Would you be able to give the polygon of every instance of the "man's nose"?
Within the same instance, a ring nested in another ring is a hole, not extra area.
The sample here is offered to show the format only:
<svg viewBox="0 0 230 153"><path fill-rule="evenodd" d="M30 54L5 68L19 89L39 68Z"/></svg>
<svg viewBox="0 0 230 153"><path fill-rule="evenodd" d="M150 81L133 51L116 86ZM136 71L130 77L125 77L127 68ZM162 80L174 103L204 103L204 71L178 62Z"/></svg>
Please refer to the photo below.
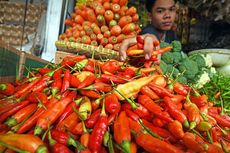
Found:
<svg viewBox="0 0 230 153"><path fill-rule="evenodd" d="M166 12L165 10L164 19L171 18L171 16L170 11L167 10Z"/></svg>

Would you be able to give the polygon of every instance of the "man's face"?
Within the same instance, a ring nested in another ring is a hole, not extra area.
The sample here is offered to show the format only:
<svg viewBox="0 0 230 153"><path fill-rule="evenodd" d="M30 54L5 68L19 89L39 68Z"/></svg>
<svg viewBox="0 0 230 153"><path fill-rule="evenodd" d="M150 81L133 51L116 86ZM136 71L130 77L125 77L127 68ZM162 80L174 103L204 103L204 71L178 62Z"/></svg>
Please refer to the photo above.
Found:
<svg viewBox="0 0 230 153"><path fill-rule="evenodd" d="M171 29L175 20L176 14L176 8L174 0L156 0L156 1L152 9L151 18L152 16L152 23L157 29L161 30L166 31Z"/></svg>

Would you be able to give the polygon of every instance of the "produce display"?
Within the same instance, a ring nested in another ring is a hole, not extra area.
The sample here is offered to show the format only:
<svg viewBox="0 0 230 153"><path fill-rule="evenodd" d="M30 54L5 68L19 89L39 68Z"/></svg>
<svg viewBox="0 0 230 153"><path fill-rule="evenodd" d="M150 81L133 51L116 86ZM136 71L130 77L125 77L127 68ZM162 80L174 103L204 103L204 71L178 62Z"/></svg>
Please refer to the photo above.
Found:
<svg viewBox="0 0 230 153"><path fill-rule="evenodd" d="M126 6L128 1L129 0L114 0L110 2L106 0L99 0L95 1L90 1L85 3L81 3L75 7L75 12L72 14L70 19L66 19L65 24L70 27L64 33L60 35L59 40L88 44L94 46L102 46L106 48L118 51L121 43L123 39L130 37L136 36L141 30L139 26L136 22L138 21L139 17L137 13L137 9L133 6L129 8Z"/></svg>
<svg viewBox="0 0 230 153"><path fill-rule="evenodd" d="M49 152L104 153L137 153L143 152L160 153L176 153L189 152L193 153L197 152L208 153L225 153L230 151L230 135L229 131L230 125L230 117L224 112L222 107L215 106L202 91L193 88L167 76L162 74L162 71L158 65L147 67L135 67L125 63L114 60L98 61L93 58L87 58L83 55L76 56L66 56L60 64L49 64L44 67L36 69L32 69L24 79L17 80L13 83L0 83L1 102L0 109L0 152L10 152L14 150L17 152Z"/></svg>

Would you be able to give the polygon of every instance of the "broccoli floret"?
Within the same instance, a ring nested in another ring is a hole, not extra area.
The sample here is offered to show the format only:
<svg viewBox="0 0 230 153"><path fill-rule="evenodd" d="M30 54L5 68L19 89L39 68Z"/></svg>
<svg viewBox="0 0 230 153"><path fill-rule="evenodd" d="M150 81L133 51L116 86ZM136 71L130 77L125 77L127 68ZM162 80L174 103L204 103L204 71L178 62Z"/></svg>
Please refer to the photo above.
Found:
<svg viewBox="0 0 230 153"><path fill-rule="evenodd" d="M178 70L179 68L180 73L184 73L184 76L189 79L193 79L196 75L197 73L198 75L199 70L196 62L193 61L187 58L183 59L181 63L178 65Z"/></svg>
<svg viewBox="0 0 230 153"><path fill-rule="evenodd" d="M175 40L171 42L171 45L173 46L173 50L172 48L173 52L180 52L182 50L182 46L180 41Z"/></svg>
<svg viewBox="0 0 230 153"><path fill-rule="evenodd" d="M199 68L207 67L211 67L212 65L212 61L211 56L202 54L195 54L188 57L190 58L190 59L196 62Z"/></svg>
<svg viewBox="0 0 230 153"><path fill-rule="evenodd" d="M167 68L168 66L162 59L160 62L160 67L164 74L167 72Z"/></svg>
<svg viewBox="0 0 230 153"><path fill-rule="evenodd" d="M210 81L209 73L206 71L202 71L202 73L198 75L194 78L194 82L192 82L194 87L195 88L199 89L203 87L206 83Z"/></svg>
<svg viewBox="0 0 230 153"><path fill-rule="evenodd" d="M182 57L181 52L172 52L173 57L174 59L174 63L179 63L182 59Z"/></svg>
<svg viewBox="0 0 230 153"><path fill-rule="evenodd" d="M167 64L173 64L174 58L172 52L166 52L162 54L161 59Z"/></svg>
<svg viewBox="0 0 230 153"><path fill-rule="evenodd" d="M183 84L187 84L187 78L183 76L179 76L177 80L179 82Z"/></svg>
<svg viewBox="0 0 230 153"><path fill-rule="evenodd" d="M162 41L161 40L160 47L161 48L165 47L170 46L170 44L166 42Z"/></svg>

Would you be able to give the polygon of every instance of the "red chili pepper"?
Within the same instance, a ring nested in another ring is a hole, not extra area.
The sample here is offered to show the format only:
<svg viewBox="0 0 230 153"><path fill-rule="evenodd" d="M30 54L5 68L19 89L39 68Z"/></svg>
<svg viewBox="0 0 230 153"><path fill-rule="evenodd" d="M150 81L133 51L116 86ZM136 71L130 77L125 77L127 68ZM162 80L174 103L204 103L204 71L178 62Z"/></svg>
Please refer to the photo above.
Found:
<svg viewBox="0 0 230 153"><path fill-rule="evenodd" d="M53 75L54 82L55 81L61 79L63 73L62 69L59 69L55 71Z"/></svg>
<svg viewBox="0 0 230 153"><path fill-rule="evenodd" d="M129 125L130 130L134 131L135 132L139 132L144 129L142 127L140 124L137 124L139 123L134 120L128 117Z"/></svg>
<svg viewBox="0 0 230 153"><path fill-rule="evenodd" d="M125 111L127 116L133 120L137 122L139 121L140 117L134 112L130 110L125 108L124 111Z"/></svg>
<svg viewBox="0 0 230 153"><path fill-rule="evenodd" d="M230 127L230 118L227 114L221 115L220 115L218 110L217 107L213 107L208 110L208 114L216 120L218 124L219 124L224 127Z"/></svg>
<svg viewBox="0 0 230 153"><path fill-rule="evenodd" d="M101 69L103 73L109 72L109 73L113 74L120 69L120 65L118 61L114 60L110 60L106 62L102 65Z"/></svg>
<svg viewBox="0 0 230 153"><path fill-rule="evenodd" d="M81 98L78 102L72 102L69 104L68 105L65 109L61 116L59 118L57 122L57 124L59 124L69 115L70 115L73 111L74 113L73 108L76 108L79 104L81 102Z"/></svg>
<svg viewBox="0 0 230 153"><path fill-rule="evenodd" d="M154 113L158 113L162 112L162 108L153 101L149 96L145 95L139 95L138 98L138 103L139 103L146 107L150 112Z"/></svg>
<svg viewBox="0 0 230 153"><path fill-rule="evenodd" d="M173 143L177 142L176 141L176 140L173 136L168 130L158 127L156 127L151 123L144 119L142 121L144 125L148 128L153 132L161 137L166 139Z"/></svg>
<svg viewBox="0 0 230 153"><path fill-rule="evenodd" d="M147 86L143 86L140 91L141 93L148 96L152 99L155 100L159 100L160 98L156 93Z"/></svg>
<svg viewBox="0 0 230 153"><path fill-rule="evenodd" d="M74 127L71 132L76 135L82 135L83 133L83 126L82 122L78 122Z"/></svg>
<svg viewBox="0 0 230 153"><path fill-rule="evenodd" d="M4 94L5 95L9 96L13 94L15 90L15 87L10 83L1 83L0 86L0 93Z"/></svg>
<svg viewBox="0 0 230 153"><path fill-rule="evenodd" d="M51 87L51 91L53 96L60 91L61 91L62 85L62 81L63 83L62 78L62 70L60 69L56 71L55 70L53 77L54 82L52 83Z"/></svg>
<svg viewBox="0 0 230 153"><path fill-rule="evenodd" d="M184 126L188 128L189 126L189 124L187 118L182 111L178 109L176 104L174 104L170 98L171 97L164 97L164 102L169 110L170 115L175 119L181 122Z"/></svg>
<svg viewBox="0 0 230 153"><path fill-rule="evenodd" d="M151 82L147 85L155 92L156 92L157 95L161 97L166 97L164 96L173 97L173 95L169 90L165 88L155 84Z"/></svg>
<svg viewBox="0 0 230 153"><path fill-rule="evenodd" d="M142 36L138 35L136 38L137 43L144 44L144 38L143 40Z"/></svg>
<svg viewBox="0 0 230 153"><path fill-rule="evenodd" d="M74 75L71 74L70 77L70 86L73 87L78 88L78 87L80 83L79 79Z"/></svg>
<svg viewBox="0 0 230 153"><path fill-rule="evenodd" d="M77 63L75 62L79 62L86 58L86 56L84 55L79 55L77 56L68 56L64 57L61 63L60 64L61 66L68 67L68 66L72 67Z"/></svg>
<svg viewBox="0 0 230 153"><path fill-rule="evenodd" d="M11 127L7 126L9 125L4 124L0 124L0 134L4 134L8 132L9 132ZM0 150L1 152L1 148L0 146Z"/></svg>
<svg viewBox="0 0 230 153"><path fill-rule="evenodd" d="M34 126L35 126L38 119L45 111L45 108L44 107L40 107L29 119L24 122L16 132L17 133L19 134L24 133L30 129ZM48 110L49 108L54 106L53 105L58 102L58 99L54 98L50 99L48 103L45 104L47 105L45 105Z"/></svg>
<svg viewBox="0 0 230 153"><path fill-rule="evenodd" d="M153 118L152 122L154 126L158 127L162 127L166 125L166 122L161 120L162 119L155 117L157 118Z"/></svg>
<svg viewBox="0 0 230 153"><path fill-rule="evenodd" d="M16 134L12 133L10 134L1 134L0 137L0 141L5 143L6 144L10 145L25 151L32 153L39 152L48 153L48 149L46 147L44 143L39 137L29 134Z"/></svg>
<svg viewBox="0 0 230 153"><path fill-rule="evenodd" d="M66 117L63 121L57 124L56 129L62 131L72 131L75 126L78 122L79 121L78 119L78 115L74 112L71 113L71 114Z"/></svg>
<svg viewBox="0 0 230 153"><path fill-rule="evenodd" d="M111 114L118 114L121 108L121 105L119 101L118 100L117 96L114 94L109 94L105 96L105 107L106 111L110 113Z"/></svg>
<svg viewBox="0 0 230 153"><path fill-rule="evenodd" d="M54 96L60 91L61 91L63 81L60 77L60 79L56 80L55 79L51 86L51 90L52 96Z"/></svg>
<svg viewBox="0 0 230 153"><path fill-rule="evenodd" d="M64 144L60 143L53 139L51 133L49 129L48 134L48 138L52 153L61 153L59 152L68 153L72 153L72 151L65 145L67 144L63 145ZM60 140L59 138L58 140Z"/></svg>
<svg viewBox="0 0 230 153"><path fill-rule="evenodd" d="M90 59L89 58L87 65L82 69L85 71L89 71L93 73L96 71L97 73L97 69L94 68L96 68L96 64L95 61L94 61Z"/></svg>
<svg viewBox="0 0 230 153"><path fill-rule="evenodd" d="M2 122L7 118L15 113L29 104L29 101L25 100L25 101L20 102L20 104L13 108L9 110L0 116L0 124Z"/></svg>
<svg viewBox="0 0 230 153"><path fill-rule="evenodd" d="M129 121L126 115L125 111L122 111L119 115L117 119L115 120L114 125L114 138L117 144L118 143L126 152L130 152L131 133L129 126Z"/></svg>
<svg viewBox="0 0 230 153"><path fill-rule="evenodd" d="M37 105L35 104L30 104L21 109L12 116L10 118L9 117L5 123L6 124L9 126L14 126L24 120L26 117L31 115L37 107Z"/></svg>
<svg viewBox="0 0 230 153"><path fill-rule="evenodd" d="M173 102L173 103L177 104L177 105L182 103L182 101L186 98L184 96L180 95L173 95L175 96L171 97L171 99Z"/></svg>
<svg viewBox="0 0 230 153"><path fill-rule="evenodd" d="M59 152L64 153L73 153L69 148L64 145L59 143L55 143L52 148L52 153L61 153Z"/></svg>
<svg viewBox="0 0 230 153"><path fill-rule="evenodd" d="M41 79L42 78L37 78L31 82L27 85L25 86L21 89L14 93L14 95L17 99L18 98L29 93L31 90L32 88L33 90L33 88Z"/></svg>
<svg viewBox="0 0 230 153"><path fill-rule="evenodd" d="M113 123L114 121L117 116L117 114L111 114L108 118L108 125L114 124Z"/></svg>
<svg viewBox="0 0 230 153"><path fill-rule="evenodd" d="M55 141L56 141L61 144L69 146L73 145L72 146L76 147L77 145L73 137L69 136L66 132L57 130L55 129L51 129L51 135Z"/></svg>
<svg viewBox="0 0 230 153"><path fill-rule="evenodd" d="M100 98L101 96L101 95L94 91L90 90L81 90L80 93L84 96L86 96L92 98Z"/></svg>
<svg viewBox="0 0 230 153"><path fill-rule="evenodd" d="M203 94L204 95L198 96L190 96L190 100L194 103L200 108L204 106L208 103L207 96Z"/></svg>
<svg viewBox="0 0 230 153"><path fill-rule="evenodd" d="M35 128L35 135L40 135L42 131L42 130L46 130L48 127L48 125L52 125L61 115L65 109L68 104L76 97L76 94L73 90L67 97L63 98L58 102L51 108L45 111L43 115L39 117Z"/></svg>
<svg viewBox="0 0 230 153"><path fill-rule="evenodd" d="M80 142L84 147L88 147L90 135L87 131L87 133L82 134L80 138Z"/></svg>
<svg viewBox="0 0 230 153"><path fill-rule="evenodd" d="M54 73L53 71L51 75L51 72L49 72L49 75L45 75L40 79L38 83L33 86L32 91L33 92L39 92L43 90L44 88L48 86L49 83L50 85L50 81L52 78L52 74Z"/></svg>
<svg viewBox="0 0 230 153"><path fill-rule="evenodd" d="M79 84L78 88L80 89L88 86L94 83L94 82L96 78L94 75L89 75L91 76L87 76L85 80Z"/></svg>
<svg viewBox="0 0 230 153"><path fill-rule="evenodd" d="M67 89L68 87L69 89L70 83L70 71L68 68L64 73L63 83L62 84L61 93L65 92Z"/></svg>
<svg viewBox="0 0 230 153"><path fill-rule="evenodd" d="M174 121L171 117L168 112L165 111L160 113L155 113L156 116L162 120L167 122L170 123Z"/></svg>
<svg viewBox="0 0 230 153"><path fill-rule="evenodd" d="M41 67L43 68L39 68L38 71L41 75L43 75L51 71L50 69L46 67Z"/></svg>
<svg viewBox="0 0 230 153"><path fill-rule="evenodd" d="M205 146L205 142L197 135L193 134L189 132L186 132L183 138L182 137L183 143L187 148L188 148L196 152L200 152L205 151L204 144Z"/></svg>
<svg viewBox="0 0 230 153"><path fill-rule="evenodd" d="M145 150L149 152L156 153L182 153L184 152L175 146L171 144L158 139L150 135L143 132L139 132L135 137L136 143L140 146Z"/></svg>
<svg viewBox="0 0 230 153"><path fill-rule="evenodd" d="M150 112L149 113L148 109L146 109L143 105L139 104L138 105L136 108L132 108L132 106L128 103L122 104L122 107L125 108L126 108L130 110L133 110L136 114L142 118L146 119L151 120L152 116Z"/></svg>
<svg viewBox="0 0 230 153"><path fill-rule="evenodd" d="M186 115L188 119L188 120L190 123L190 129L192 129L196 127L196 125L197 125L199 124L201 120L200 111L198 107L197 108L196 104L189 102L185 103L184 102L184 107L187 113Z"/></svg>
<svg viewBox="0 0 230 153"><path fill-rule="evenodd" d="M92 85L88 86L82 89L87 90L94 90L102 92L108 92L112 90L112 86L108 84L101 82L96 82Z"/></svg>
<svg viewBox="0 0 230 153"><path fill-rule="evenodd" d="M185 96L187 95L189 91L184 87L185 86L178 82L175 82L173 86L173 90L178 94Z"/></svg>
<svg viewBox="0 0 230 153"><path fill-rule="evenodd" d="M144 48L144 44L140 43L137 43L137 49L143 49Z"/></svg>
<svg viewBox="0 0 230 153"><path fill-rule="evenodd" d="M69 90L65 91L63 94L62 92L61 98L64 98L69 95L70 91L71 90Z"/></svg>
<svg viewBox="0 0 230 153"><path fill-rule="evenodd" d="M42 102L43 104L47 103L47 97L45 93L41 92L34 92L30 93L26 99L31 102L33 103L37 103Z"/></svg>
<svg viewBox="0 0 230 153"><path fill-rule="evenodd" d="M101 74L101 75L100 79L104 82L107 83L111 81L115 83L117 83L122 84L128 82L125 80L120 78L115 75L107 74Z"/></svg>
<svg viewBox="0 0 230 153"><path fill-rule="evenodd" d="M181 123L179 121L175 120L173 122L168 124L168 128L169 130L175 138L180 139L182 139L184 135L183 127Z"/></svg>
<svg viewBox="0 0 230 153"><path fill-rule="evenodd" d="M101 109L97 109L96 111L91 114L89 118L85 121L85 124L87 128L93 128L95 125L100 116L101 112Z"/></svg>
<svg viewBox="0 0 230 153"><path fill-rule="evenodd" d="M14 98L9 98L8 100L8 98L4 100L0 100L1 105L0 106L0 115L1 115L6 112L12 109L13 108L17 107L17 106L22 104L20 102L16 102L18 101ZM5 104L7 105L4 105Z"/></svg>
<svg viewBox="0 0 230 153"><path fill-rule="evenodd" d="M93 130L90 136L89 145L89 149L90 149L92 153L99 153L101 148L101 146L105 132L107 131L108 123L108 117L105 112L104 103L102 109L100 116L100 117L97 122L93 129Z"/></svg>
<svg viewBox="0 0 230 153"><path fill-rule="evenodd" d="M125 78L129 79L135 76L135 71L132 69L128 67L124 67L126 68L119 70L116 74L116 75L122 77L120 78Z"/></svg>

